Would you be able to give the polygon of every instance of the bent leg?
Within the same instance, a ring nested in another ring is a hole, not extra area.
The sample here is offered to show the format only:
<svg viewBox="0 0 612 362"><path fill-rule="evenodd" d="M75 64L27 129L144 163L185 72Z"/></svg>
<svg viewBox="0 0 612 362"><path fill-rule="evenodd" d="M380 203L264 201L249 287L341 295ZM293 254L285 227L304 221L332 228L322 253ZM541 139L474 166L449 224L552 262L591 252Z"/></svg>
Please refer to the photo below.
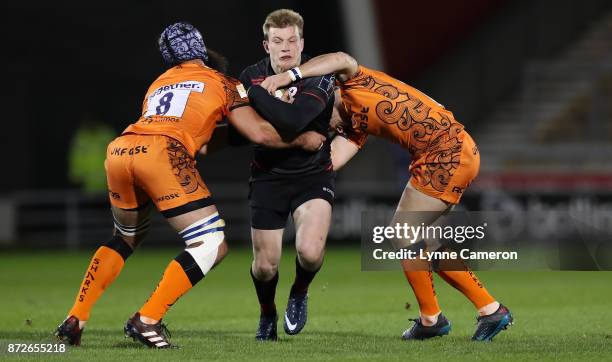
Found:
<svg viewBox="0 0 612 362"><path fill-rule="evenodd" d="M424 261L418 260L403 260L402 263L404 274L412 289L418 301L422 324L427 326L434 325L441 311L437 299L433 283L433 276L430 264ZM444 202L430 196L424 194L413 188L409 182L404 190L393 219L392 225L398 223L412 225L419 225L423 224L428 225L432 223L448 210L449 206ZM401 240L394 240L395 248L410 247L406 243Z"/></svg>
<svg viewBox="0 0 612 362"><path fill-rule="evenodd" d="M480 315L488 315L498 310L499 304L489 293L474 273L466 265L464 270L460 271L450 270L440 270L436 272L449 284L459 291L470 300L478 311Z"/></svg>
<svg viewBox="0 0 612 362"><path fill-rule="evenodd" d="M161 320L168 310L177 300L194 286L217 264L223 259L227 252L227 245L224 239L224 221L220 218L215 205L205 207L167 219L170 224L183 238L187 246L184 251L172 260L165 270L161 280L151 296L139 311L142 321L148 324L154 324Z"/></svg>
<svg viewBox="0 0 612 362"><path fill-rule="evenodd" d="M110 240L100 246L94 254L86 271L75 301L68 315L78 317L81 329L84 326L90 315L91 310L108 286L112 284L121 271L125 262L137 245L141 242L148 231L150 208L147 203L145 207L133 210L125 210L112 206L112 212L115 226L114 235Z"/></svg>
<svg viewBox="0 0 612 362"><path fill-rule="evenodd" d="M396 212L407 211L429 211L425 214L418 213L396 214L393 222L407 222L411 225L419 225L423 223L430 226L434 222L448 210L449 206L442 201L422 193L414 188L408 183ZM435 318L431 318L435 309L439 313L439 307L433 286L433 277L430 265L423 265L424 261L404 261L402 263L405 275L412 287L418 300L423 321L427 326L428 320L435 322ZM472 271L466 265L464 271L450 271L442 270L436 271L445 281L465 295L475 306L481 315L486 315L494 312L500 306L488 292ZM428 247L434 249L438 246L429 243Z"/></svg>
<svg viewBox="0 0 612 362"><path fill-rule="evenodd" d="M278 269L282 251L282 238L284 229L265 230L252 228L251 233L253 248L253 261L251 267L251 275L260 306L261 315L276 315L275 294L279 276Z"/></svg>
<svg viewBox="0 0 612 362"><path fill-rule="evenodd" d="M326 239L330 227L332 207L328 201L321 199L312 199L297 207L293 214L294 222L296 226L296 248L297 252L296 265L296 276L291 291L291 295L300 294L306 294L309 286L316 274L320 269L322 265L325 252Z"/></svg>

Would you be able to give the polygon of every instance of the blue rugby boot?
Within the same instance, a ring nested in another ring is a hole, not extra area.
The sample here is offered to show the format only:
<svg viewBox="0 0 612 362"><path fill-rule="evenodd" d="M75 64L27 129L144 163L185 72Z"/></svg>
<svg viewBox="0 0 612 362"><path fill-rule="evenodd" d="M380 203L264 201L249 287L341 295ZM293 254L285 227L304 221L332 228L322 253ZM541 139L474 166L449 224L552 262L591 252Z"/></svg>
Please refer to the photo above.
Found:
<svg viewBox="0 0 612 362"><path fill-rule="evenodd" d="M439 336L440 337L446 335L450 332L451 328L451 324L445 316L441 312L438 316L438 319L435 325L431 326L424 326L422 323L420 318L410 319L415 322L413 326L408 330L404 331L402 335L402 340L422 340L431 338Z"/></svg>
<svg viewBox="0 0 612 362"><path fill-rule="evenodd" d="M284 318L284 329L287 334L291 335L295 335L299 333L304 327L307 321L307 310L308 294L298 294L294 295L290 295L288 300L287 307Z"/></svg>
<svg viewBox="0 0 612 362"><path fill-rule="evenodd" d="M513 324L513 318L512 314L508 308L500 304L500 305L496 312L485 316L481 316L477 318L477 327L472 339L476 341L492 341L493 337Z"/></svg>

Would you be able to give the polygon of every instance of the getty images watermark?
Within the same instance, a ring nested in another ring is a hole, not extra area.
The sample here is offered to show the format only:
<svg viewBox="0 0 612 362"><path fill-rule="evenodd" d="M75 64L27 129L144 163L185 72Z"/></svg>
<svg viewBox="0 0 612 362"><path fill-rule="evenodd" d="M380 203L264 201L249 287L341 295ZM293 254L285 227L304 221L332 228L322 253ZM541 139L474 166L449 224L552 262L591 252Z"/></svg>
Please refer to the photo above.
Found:
<svg viewBox="0 0 612 362"><path fill-rule="evenodd" d="M378 211L362 213L361 247L362 270L393 270L401 267L416 270L462 270L468 267L475 270L487 269L518 270L612 270L612 215L610 215L611 222L594 224L585 222L585 218L565 212L548 211L534 212L483 212L451 211L436 219L437 214L425 212L386 213Z"/></svg>
<svg viewBox="0 0 612 362"><path fill-rule="evenodd" d="M461 248L457 251L453 249L467 242L475 240L485 240L487 223L475 226L427 225L423 222L419 225L413 225L406 222L401 223L397 222L392 226L374 226L372 230L372 243L381 244L386 241L390 241L399 250L385 251L382 247L372 250L372 257L377 260L389 259L394 260L425 260L431 262L435 260L488 260L493 259L518 260L518 251L475 251L468 248ZM458 245L447 245L445 248L441 241L447 242L451 241ZM427 245L436 246L440 247L427 247ZM420 241L423 244L417 245Z"/></svg>

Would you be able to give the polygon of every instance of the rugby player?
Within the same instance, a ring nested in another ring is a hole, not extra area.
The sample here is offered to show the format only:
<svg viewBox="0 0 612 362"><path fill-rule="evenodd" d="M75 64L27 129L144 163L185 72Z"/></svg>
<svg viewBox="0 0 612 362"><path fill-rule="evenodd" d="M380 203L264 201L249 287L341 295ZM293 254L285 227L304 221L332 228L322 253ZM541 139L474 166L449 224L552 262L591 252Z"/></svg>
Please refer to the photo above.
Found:
<svg viewBox="0 0 612 362"><path fill-rule="evenodd" d="M287 334L295 335L303 329L307 320L308 287L322 266L334 195L334 174L332 168L330 150L331 138L327 138L320 150L314 154L298 149L273 149L265 145L255 146L251 170L249 202L251 211L251 232L254 257L250 271L260 306L260 318L256 335L256 340L277 340L277 312L275 302L276 287L279 277L278 266L281 257L283 233L290 213L295 226L297 256L295 262L295 278L289 294L284 320L284 329ZM268 95L262 87L254 87L270 75L282 73L299 65L304 57L303 19L300 14L288 9L280 9L268 14L263 25L263 47L269 56L246 68L240 76L240 81L249 88L249 98L253 107L281 133L291 138L300 132L310 129L328 137L329 124L334 102L333 86L335 82L333 74L322 75L297 82L284 92L285 98L290 97L294 103L289 104Z"/></svg>
<svg viewBox="0 0 612 362"><path fill-rule="evenodd" d="M349 55L340 52L322 55L288 71L266 79L260 85L269 92L288 85L294 80L336 72L341 96L339 111L342 121L339 128L344 137L335 137L332 143L332 158L335 171L340 168L353 157L365 143L368 135L380 136L404 147L413 156L409 169L411 176L399 202L393 224L399 221L414 225L433 223L453 205L458 203L465 190L478 173L480 161L479 153L475 143L462 124L456 121L452 113L423 93L410 86L383 73L361 66ZM474 304L479 314L477 327L472 339L481 341L490 340L514 321L511 312L491 296L473 273L466 266L462 271L436 271L443 279L461 292ZM403 333L403 339L423 339L449 334L451 324L441 312L434 289L431 269L427 270L416 268L406 259L403 263L404 273L414 292L419 304L420 314L412 328ZM417 220L409 220L414 214L407 211L428 211L419 215Z"/></svg>
<svg viewBox="0 0 612 362"><path fill-rule="evenodd" d="M251 108L245 91L240 83L208 67L210 60L200 32L189 23L175 23L164 29L159 39L159 46L164 62L169 69L157 78L149 87L142 106L142 116L108 146L105 164L114 226L114 236L107 242L100 246L92 258L68 316L56 331L57 337L73 345L79 345L83 329L93 306L105 290L119 274L126 260L144 237L149 227L149 212L153 203L185 242L186 248L169 263L157 287L141 309L128 320L124 329L126 335L152 348L166 348L171 347L162 318L170 307L197 283L226 255L227 247L224 236L224 221L220 217L210 192L195 167L195 156L210 140L217 123L226 117L234 127L253 142L279 148L299 146L315 152L326 138L315 132L303 133L290 142L285 142L272 126L264 120Z"/></svg>

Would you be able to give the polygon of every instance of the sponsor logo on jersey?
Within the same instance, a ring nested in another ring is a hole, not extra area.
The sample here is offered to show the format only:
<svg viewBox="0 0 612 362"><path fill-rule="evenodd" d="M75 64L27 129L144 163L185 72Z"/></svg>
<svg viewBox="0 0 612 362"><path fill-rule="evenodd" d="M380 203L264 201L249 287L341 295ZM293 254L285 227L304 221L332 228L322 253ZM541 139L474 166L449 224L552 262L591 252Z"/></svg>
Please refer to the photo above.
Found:
<svg viewBox="0 0 612 362"><path fill-rule="evenodd" d="M177 193L172 193L174 194L164 195L162 196L157 198L156 201L158 202L162 201L166 201L178 198L181 196Z"/></svg>
<svg viewBox="0 0 612 362"><path fill-rule="evenodd" d="M113 155L121 156L126 155L135 155L143 153L148 153L148 149L149 145L145 145L147 146L139 146L128 148L115 147L112 149L110 154Z"/></svg>
<svg viewBox="0 0 612 362"><path fill-rule="evenodd" d="M147 97L150 99L162 93L175 90L185 90L202 93L204 89L205 84L203 82L193 81L187 81L179 83L162 86L157 89Z"/></svg>
<svg viewBox="0 0 612 362"><path fill-rule="evenodd" d="M142 124L161 123L176 123L180 122L181 119L176 117L169 117L153 115L154 116L149 116L142 119L138 122Z"/></svg>
<svg viewBox="0 0 612 362"><path fill-rule="evenodd" d="M323 187L322 189L323 191L328 193L333 197L335 197L335 193L331 189L327 187Z"/></svg>
<svg viewBox="0 0 612 362"><path fill-rule="evenodd" d="M147 96L147 102L143 117L160 116L180 118L185 110L189 96L192 92L201 93L204 91L205 83L196 81L185 81L179 83L162 86L157 89Z"/></svg>

